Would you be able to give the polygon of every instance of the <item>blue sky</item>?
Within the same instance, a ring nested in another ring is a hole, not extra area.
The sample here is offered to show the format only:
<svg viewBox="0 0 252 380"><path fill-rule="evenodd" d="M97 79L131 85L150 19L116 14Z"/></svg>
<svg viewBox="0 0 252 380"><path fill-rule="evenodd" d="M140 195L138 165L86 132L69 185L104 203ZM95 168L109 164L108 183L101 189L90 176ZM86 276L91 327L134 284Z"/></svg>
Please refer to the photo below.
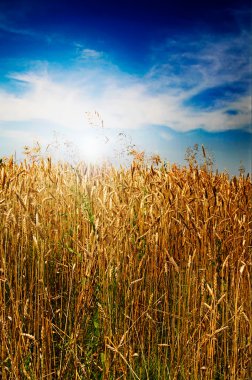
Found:
<svg viewBox="0 0 252 380"><path fill-rule="evenodd" d="M251 172L252 131L251 119L251 2L247 0L237 1L231 0L204 2L178 0L174 3L166 1L81 1L45 1L37 4L29 0L3 1L0 5L0 155L21 154L23 146L39 141L44 147L50 144L50 152L54 155L59 151L76 159L97 160L108 157L118 161L118 155L128 145L134 145L148 154L157 153L169 161L183 164L186 148L195 144L203 144L214 155L217 168L236 174L241 163Z"/></svg>

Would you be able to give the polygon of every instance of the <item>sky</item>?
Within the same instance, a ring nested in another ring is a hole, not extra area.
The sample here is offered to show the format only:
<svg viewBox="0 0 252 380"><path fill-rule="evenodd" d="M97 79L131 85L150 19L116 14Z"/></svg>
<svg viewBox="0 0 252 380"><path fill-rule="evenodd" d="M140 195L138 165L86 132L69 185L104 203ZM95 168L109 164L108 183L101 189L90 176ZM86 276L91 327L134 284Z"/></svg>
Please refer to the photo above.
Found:
<svg viewBox="0 0 252 380"><path fill-rule="evenodd" d="M38 141L46 152L54 156L77 161L81 159L91 162L101 162L106 159L116 162L126 162L129 148L134 147L147 155L158 154L165 160L183 165L187 148L201 143L214 160L215 168L237 174L241 165L251 173L252 151L251 90L252 58L252 10L251 1L246 0L166 1L155 0L145 1L64 1L46 0L39 2L28 0L2 0L0 4L0 157L15 154L17 158L22 157L23 146L32 146Z"/></svg>

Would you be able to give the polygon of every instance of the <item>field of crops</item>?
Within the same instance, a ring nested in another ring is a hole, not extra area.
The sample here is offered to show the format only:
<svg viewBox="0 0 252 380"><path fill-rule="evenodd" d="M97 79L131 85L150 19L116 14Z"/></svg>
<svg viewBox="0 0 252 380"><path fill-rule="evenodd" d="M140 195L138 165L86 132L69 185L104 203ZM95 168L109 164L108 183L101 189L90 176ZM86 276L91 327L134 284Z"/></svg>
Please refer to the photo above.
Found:
<svg viewBox="0 0 252 380"><path fill-rule="evenodd" d="M11 157L0 164L0 379L36 379L173 380L248 380L252 378L252 289L251 285L252 221L252 185L250 177L242 176L231 178L225 173L214 173L196 165L185 167L146 164L136 157L130 168L97 167L81 165L74 167L68 164L53 164L49 158L28 160L16 164Z"/></svg>

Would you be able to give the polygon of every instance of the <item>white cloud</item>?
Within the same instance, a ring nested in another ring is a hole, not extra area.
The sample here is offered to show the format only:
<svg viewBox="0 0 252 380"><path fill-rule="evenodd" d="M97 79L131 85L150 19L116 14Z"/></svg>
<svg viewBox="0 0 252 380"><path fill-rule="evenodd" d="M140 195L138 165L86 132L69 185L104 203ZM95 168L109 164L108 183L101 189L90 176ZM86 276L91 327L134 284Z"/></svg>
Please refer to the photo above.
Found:
<svg viewBox="0 0 252 380"><path fill-rule="evenodd" d="M134 129L150 125L163 125L178 131L185 131L201 128L210 131L216 131L241 128L246 128L250 123L251 108L250 97L246 95L237 96L235 101L226 100L218 107L212 107L207 110L185 106L184 101L213 86L222 85L236 81L240 81L248 84L249 65L246 53L242 51L237 59L237 52L244 48L243 36L247 42L250 37L243 35L232 40L227 38L216 42L208 38L184 48L182 56L176 49L169 55L169 46L160 47L155 54L163 56L156 59L161 64L154 64L144 78L125 74L108 62L106 68L100 65L91 69L79 66L77 71L68 70L67 75L59 70L56 75L50 74L46 71L12 74L11 78L22 84L27 84L27 90L17 94L0 88L0 121L7 122L34 121L34 128L37 120L57 125L64 131L71 133L78 132L90 126L85 116L86 112L97 110L104 122L104 126L110 128ZM104 53L91 49L82 49L78 46L79 56L85 59L105 59ZM237 114L227 114L228 109L238 110ZM173 45L177 42L172 41Z"/></svg>
<svg viewBox="0 0 252 380"><path fill-rule="evenodd" d="M119 78L111 77L106 79L99 91L100 82L90 83L88 79L89 72L83 71L74 83L64 82L58 82L44 72L40 75L31 73L11 75L13 79L29 84L29 90L18 95L0 89L0 121L33 121L40 120L59 125L67 131L77 131L90 127L85 117L85 113L96 109L103 119L105 127L129 129L139 128L149 125L164 125L179 131L186 131L197 128L203 128L210 131L215 131L242 127L249 123L250 113L250 97L240 97L237 101L230 104L225 108L210 111L196 111L182 105L183 100L188 96L188 92L179 90L175 95L174 90L158 93L152 93L150 82L134 79L126 85L124 79L121 83ZM237 109L241 112L231 116L223 112L230 107Z"/></svg>
<svg viewBox="0 0 252 380"><path fill-rule="evenodd" d="M46 75L37 76L32 73L16 75L12 77L29 85L30 90L21 95L17 95L13 93L9 93L5 91L0 91L0 104L1 102L0 117L0 121L21 121L42 120L57 124L74 129L74 126L79 127L83 124L84 116L84 107L82 102L85 102L85 97L80 95L80 89L61 83L56 83Z"/></svg>

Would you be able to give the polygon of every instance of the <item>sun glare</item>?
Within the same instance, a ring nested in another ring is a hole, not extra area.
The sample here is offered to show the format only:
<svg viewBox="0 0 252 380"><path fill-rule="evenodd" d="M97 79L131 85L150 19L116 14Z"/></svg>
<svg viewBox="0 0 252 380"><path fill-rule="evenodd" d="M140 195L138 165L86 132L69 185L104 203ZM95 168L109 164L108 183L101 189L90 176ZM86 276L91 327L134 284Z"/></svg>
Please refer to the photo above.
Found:
<svg viewBox="0 0 252 380"><path fill-rule="evenodd" d="M105 151L104 149L104 145L98 138L92 137L87 137L83 143L82 144L81 151L82 149L82 155L84 159L85 160L90 163L95 163L101 160L104 156Z"/></svg>

